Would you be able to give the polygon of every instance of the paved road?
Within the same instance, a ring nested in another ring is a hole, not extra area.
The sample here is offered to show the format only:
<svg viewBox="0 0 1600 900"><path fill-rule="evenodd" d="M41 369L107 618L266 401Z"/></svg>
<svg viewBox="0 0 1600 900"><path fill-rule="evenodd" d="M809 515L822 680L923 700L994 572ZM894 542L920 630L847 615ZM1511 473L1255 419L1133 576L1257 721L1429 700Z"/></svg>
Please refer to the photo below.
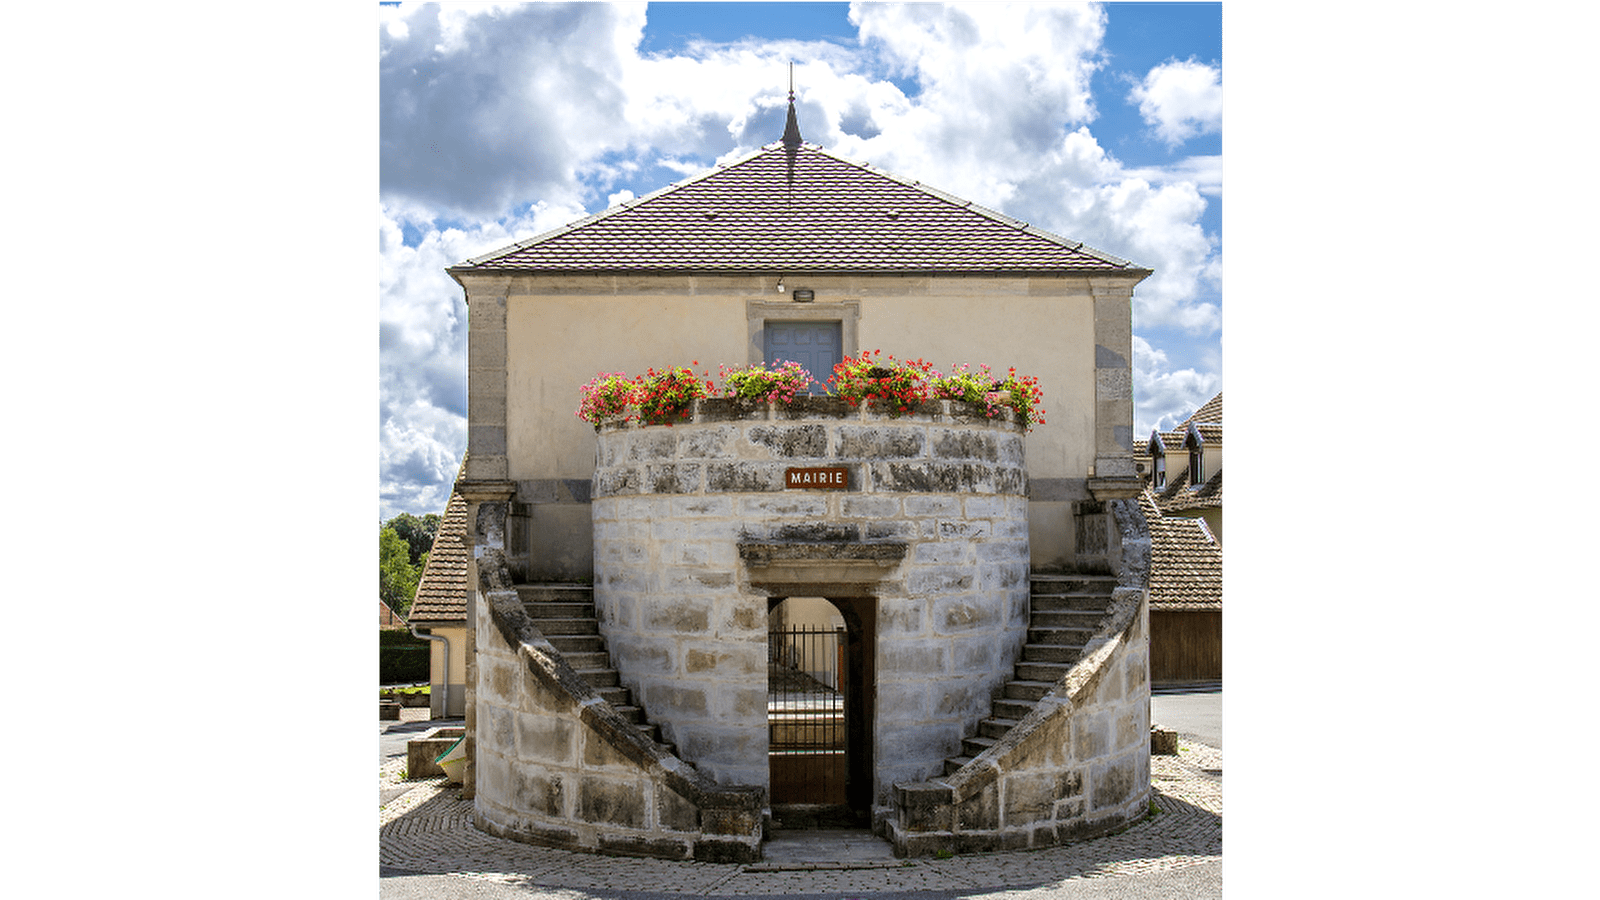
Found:
<svg viewBox="0 0 1600 900"><path fill-rule="evenodd" d="M1151 721L1153 725L1176 731L1180 736L1222 750L1222 694L1221 689L1211 692L1178 693L1153 695L1151 699Z"/></svg>

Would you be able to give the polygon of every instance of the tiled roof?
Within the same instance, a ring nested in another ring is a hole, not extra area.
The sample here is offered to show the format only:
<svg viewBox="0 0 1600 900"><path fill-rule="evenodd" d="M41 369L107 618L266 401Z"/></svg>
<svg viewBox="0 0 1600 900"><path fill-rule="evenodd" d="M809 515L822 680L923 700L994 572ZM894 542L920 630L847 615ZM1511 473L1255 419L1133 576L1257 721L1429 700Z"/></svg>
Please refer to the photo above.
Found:
<svg viewBox="0 0 1600 900"><path fill-rule="evenodd" d="M773 143L741 159L566 226L452 267L451 273L585 271L636 272L907 272L1149 274L1149 270L920 184L802 143L792 158L781 143Z"/></svg>
<svg viewBox="0 0 1600 900"><path fill-rule="evenodd" d="M1185 467L1175 475L1169 476L1166 487L1153 495L1155 501L1163 511L1169 513L1202 509L1222 506L1222 473L1219 469L1197 490L1189 490L1189 469Z"/></svg>
<svg viewBox="0 0 1600 900"><path fill-rule="evenodd" d="M385 603L380 599L380 629L406 629L408 624Z"/></svg>
<svg viewBox="0 0 1600 900"><path fill-rule="evenodd" d="M1139 498L1151 532L1150 609L1156 610L1222 609L1222 552L1201 520L1162 516L1155 503L1154 495L1147 489Z"/></svg>
<svg viewBox="0 0 1600 900"><path fill-rule="evenodd" d="M1186 429L1189 422L1202 423L1213 423L1219 426L1223 423L1222 393L1220 393L1200 407L1184 424L1180 431ZM1210 437L1202 432L1202 437L1209 441Z"/></svg>
<svg viewBox="0 0 1600 900"><path fill-rule="evenodd" d="M418 587L409 617L412 624L422 626L449 623L464 623L466 618L467 574L470 552L466 544L467 524L467 501L458 493L452 493L441 521Z"/></svg>

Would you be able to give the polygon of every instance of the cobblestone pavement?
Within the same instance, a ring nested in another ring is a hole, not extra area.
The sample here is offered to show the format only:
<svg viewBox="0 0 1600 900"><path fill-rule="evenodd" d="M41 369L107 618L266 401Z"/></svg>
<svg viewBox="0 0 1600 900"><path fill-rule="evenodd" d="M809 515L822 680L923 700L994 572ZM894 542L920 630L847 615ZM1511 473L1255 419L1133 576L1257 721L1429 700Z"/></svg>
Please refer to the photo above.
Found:
<svg viewBox="0 0 1600 900"><path fill-rule="evenodd" d="M471 826L471 803L459 799L460 788L446 784L442 777L418 781L415 788L380 806L380 866L415 874L451 874L514 886L559 887L589 891L640 891L724 896L932 891L1033 887L1080 879L1104 878L1177 869L1221 859L1222 752L1204 745L1181 742L1178 756L1151 756L1153 801L1160 811L1120 833L1071 845L1031 851L965 855L946 860L918 859L859 869L819 869L811 867L772 871L770 867L609 857L532 846L483 834ZM380 766L380 797L401 783L403 758Z"/></svg>

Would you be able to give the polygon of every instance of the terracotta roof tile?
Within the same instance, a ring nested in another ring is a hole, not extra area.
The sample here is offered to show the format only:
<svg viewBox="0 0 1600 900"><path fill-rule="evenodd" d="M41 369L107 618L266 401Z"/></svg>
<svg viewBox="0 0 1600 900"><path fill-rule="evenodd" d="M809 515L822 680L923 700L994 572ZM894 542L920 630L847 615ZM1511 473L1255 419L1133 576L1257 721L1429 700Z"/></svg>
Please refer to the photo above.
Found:
<svg viewBox="0 0 1600 900"><path fill-rule="evenodd" d="M1222 609L1222 552L1201 520L1163 516L1156 506L1154 495L1146 489L1139 501L1149 524L1152 540L1150 586L1150 605L1153 610Z"/></svg>
<svg viewBox="0 0 1600 900"><path fill-rule="evenodd" d="M1168 479L1167 487L1154 496L1163 512L1169 513L1217 507L1222 507L1222 473L1219 469L1197 490L1189 490L1189 471L1186 466L1178 475Z"/></svg>
<svg viewBox="0 0 1600 900"><path fill-rule="evenodd" d="M1220 426L1223 421L1222 400L1222 394L1220 391L1216 396L1203 405L1185 421L1180 431L1185 430L1190 422L1201 423L1213 423ZM1206 437L1203 433L1201 437Z"/></svg>
<svg viewBox="0 0 1600 900"><path fill-rule="evenodd" d="M452 268L452 274L480 271L619 271L956 272L1123 273L1143 276L1149 270L920 184L803 143L795 155L790 182L790 159L782 144L773 143L744 158L656 192Z"/></svg>
<svg viewBox="0 0 1600 900"><path fill-rule="evenodd" d="M453 492L439 526L410 611L410 623L423 626L447 623L464 623L466 618L467 579L470 550L466 544L467 528L467 501L458 493Z"/></svg>

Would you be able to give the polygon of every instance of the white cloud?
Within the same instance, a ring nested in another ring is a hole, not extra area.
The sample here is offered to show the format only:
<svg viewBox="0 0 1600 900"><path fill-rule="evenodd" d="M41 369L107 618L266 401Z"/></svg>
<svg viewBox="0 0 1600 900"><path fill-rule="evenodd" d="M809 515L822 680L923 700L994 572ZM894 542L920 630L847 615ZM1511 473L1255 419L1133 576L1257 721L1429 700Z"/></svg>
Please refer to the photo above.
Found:
<svg viewBox="0 0 1600 900"><path fill-rule="evenodd" d="M1197 409L1221 391L1221 376L1215 373L1203 373L1191 368L1172 370L1166 353L1153 347L1144 339L1135 334L1133 338L1133 372L1135 403L1135 437L1146 438L1152 430L1172 430Z"/></svg>
<svg viewBox="0 0 1600 900"><path fill-rule="evenodd" d="M473 11L427 4L381 23L381 344L385 509L432 498L452 479L465 438L463 304L444 267L561 225L779 139L784 126L789 60L794 58L798 117L806 140L928 184L1156 270L1134 293L1135 327L1210 336L1219 331L1220 252L1199 224L1209 197L1221 197L1220 157L1191 157L1160 168L1129 169L1109 155L1088 127L1097 117L1090 78L1102 64L1106 13L1096 5L955 6L864 4L851 8L861 45L790 41L692 44L679 53L640 54L643 9L609 4L532 4ZM1142 411L1209 399L1207 375L1188 369L1168 373L1164 355L1143 344L1144 368L1135 389ZM1197 104L1183 102L1172 63L1145 79L1153 109L1183 127L1196 128ZM672 172L658 183L640 182L641 172ZM910 96L886 74L909 77Z"/></svg>
<svg viewBox="0 0 1600 900"><path fill-rule="evenodd" d="M1196 135L1220 132L1222 115L1221 69L1191 59L1186 61L1170 61L1150 70L1142 82L1129 93L1129 100L1138 104L1141 116L1169 146L1176 146Z"/></svg>

